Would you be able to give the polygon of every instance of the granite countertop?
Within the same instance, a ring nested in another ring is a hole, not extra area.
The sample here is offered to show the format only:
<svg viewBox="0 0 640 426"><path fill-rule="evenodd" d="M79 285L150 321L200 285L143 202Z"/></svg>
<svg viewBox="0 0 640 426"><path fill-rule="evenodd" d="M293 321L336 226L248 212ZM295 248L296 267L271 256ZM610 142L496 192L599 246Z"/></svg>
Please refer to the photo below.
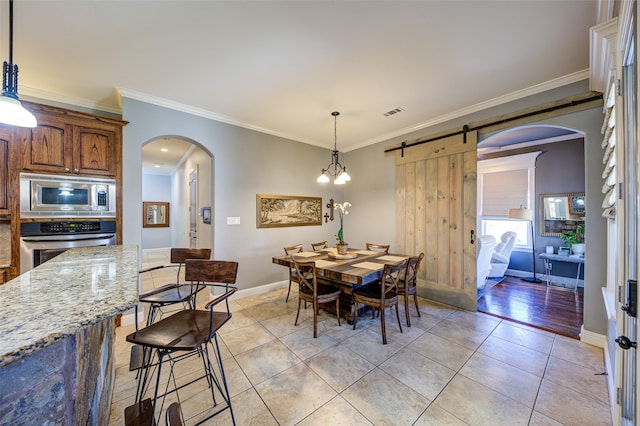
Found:
<svg viewBox="0 0 640 426"><path fill-rule="evenodd" d="M35 268L0 286L0 367L21 358L75 333L90 325L134 307L138 300L138 249L136 245L89 247L71 249Z"/></svg>

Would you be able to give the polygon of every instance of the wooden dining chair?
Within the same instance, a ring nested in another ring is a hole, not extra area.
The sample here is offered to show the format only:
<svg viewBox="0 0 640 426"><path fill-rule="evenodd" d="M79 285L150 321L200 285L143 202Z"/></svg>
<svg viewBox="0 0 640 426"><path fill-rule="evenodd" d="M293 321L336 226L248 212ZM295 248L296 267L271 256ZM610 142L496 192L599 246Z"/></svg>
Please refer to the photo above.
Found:
<svg viewBox="0 0 640 426"><path fill-rule="evenodd" d="M366 250L371 251L376 251L386 253L388 254L390 247L390 245L386 245L370 243L366 243Z"/></svg>
<svg viewBox="0 0 640 426"><path fill-rule="evenodd" d="M204 310L190 308L176 312L126 336L126 341L153 350L157 361L149 362L143 367L144 371L138 381L134 405L145 404L144 396L151 381L151 375L156 374L154 393L151 399L151 412L152 424L160 424L160 418L155 415L161 412L167 396L202 379L206 379L211 392L214 410L208 419L228 409L234 425L235 421L217 336L218 330L231 319L232 314L229 310L228 298L237 291L235 285L238 262L194 259L188 259L185 263L185 280L210 288L224 288L225 292L217 296L205 305ZM174 369L177 362L188 359L194 356L201 358L204 371L202 375L178 386ZM227 302L225 310L213 310L220 302ZM165 363L169 364L169 375L163 374L162 368ZM216 395L221 395L224 403L221 407ZM174 384L174 389L170 389L170 384Z"/></svg>
<svg viewBox="0 0 640 426"><path fill-rule="evenodd" d="M398 294L403 296L407 326L410 327L409 302L409 296L413 295L415 305L418 317L421 317L420 311L418 305L417 292L416 294L417 286L417 278L420 266L421 263L424 257L424 253L420 253L420 256L410 257L408 260L404 276L400 278L398 286Z"/></svg>
<svg viewBox="0 0 640 426"><path fill-rule="evenodd" d="M303 244L298 244L292 246L284 247L285 255L291 255L297 253L303 252ZM289 285L287 295L285 302L288 302L288 300L290 293L292 282L298 282L297 275L295 269L290 267L289 270Z"/></svg>
<svg viewBox="0 0 640 426"><path fill-rule="evenodd" d="M370 306L373 310L378 309L380 313L381 329L383 344L387 344L385 317L385 309L389 307L395 306L396 314L400 332L402 332L398 306L398 284L402 275L404 275L407 263L407 259L397 264L385 264L381 275L380 280L353 290L352 294L354 302L354 317L353 330L356 329L358 314L358 304Z"/></svg>
<svg viewBox="0 0 640 426"><path fill-rule="evenodd" d="M339 302L341 290L331 285L323 283L318 283L316 272L315 261L298 261L293 257L291 257L296 271L299 284L299 293L298 308L296 318L294 325L297 326L300 311L301 301L309 302L313 304L314 338L317 338L317 317L320 304L327 303L335 301L338 324L340 327L340 319Z"/></svg>
<svg viewBox="0 0 640 426"><path fill-rule="evenodd" d="M328 248L328 244L327 241L321 241L323 242L311 243L312 249L314 251L316 251L322 249Z"/></svg>

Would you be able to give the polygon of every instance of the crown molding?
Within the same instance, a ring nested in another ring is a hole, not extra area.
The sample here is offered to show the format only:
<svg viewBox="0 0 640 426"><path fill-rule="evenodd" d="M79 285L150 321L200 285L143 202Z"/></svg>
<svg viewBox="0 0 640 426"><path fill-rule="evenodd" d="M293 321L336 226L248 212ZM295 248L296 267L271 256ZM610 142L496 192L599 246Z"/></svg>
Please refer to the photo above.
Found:
<svg viewBox="0 0 640 426"><path fill-rule="evenodd" d="M614 77L616 64L615 57L615 49L617 45L618 21L617 17L590 28L590 89L598 92L605 93L613 75Z"/></svg>

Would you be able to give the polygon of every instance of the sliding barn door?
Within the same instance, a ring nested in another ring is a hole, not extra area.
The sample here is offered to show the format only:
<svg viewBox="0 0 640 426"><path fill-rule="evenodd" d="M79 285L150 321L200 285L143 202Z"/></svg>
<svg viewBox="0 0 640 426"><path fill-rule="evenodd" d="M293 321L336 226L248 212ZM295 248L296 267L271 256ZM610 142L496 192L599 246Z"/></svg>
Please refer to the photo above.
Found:
<svg viewBox="0 0 640 426"><path fill-rule="evenodd" d="M476 175L476 154L477 132L469 132L447 138L425 143L394 152L396 159L396 191L397 233L396 237L399 253L418 254L423 251L425 255L419 278L419 294L428 298L475 312L477 291L476 278L476 200L477 196Z"/></svg>

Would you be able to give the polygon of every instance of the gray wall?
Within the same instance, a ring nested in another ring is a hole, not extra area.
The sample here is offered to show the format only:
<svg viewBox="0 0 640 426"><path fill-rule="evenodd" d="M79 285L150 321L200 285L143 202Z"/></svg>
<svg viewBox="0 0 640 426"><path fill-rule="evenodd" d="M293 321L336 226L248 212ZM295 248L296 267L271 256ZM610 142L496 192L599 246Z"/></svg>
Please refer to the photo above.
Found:
<svg viewBox="0 0 640 426"><path fill-rule="evenodd" d="M320 170L329 162L332 151L253 131L135 100L123 98L123 119L129 121L123 132L123 177L125 184L123 190L123 239L125 244L141 244L142 227L141 210L142 195L141 148L147 142L161 135L170 135L191 140L212 156L213 182L211 200L213 200L212 223L215 239L212 249L214 258L239 261L238 286L242 289L285 280L289 270L271 263L272 256L283 254L283 246L301 243L309 250L311 241L333 240L337 230L336 222L314 226L256 229L256 193L314 196L322 197L324 205L331 197L340 203L343 198L343 188L332 184L322 185L315 182ZM241 217L241 225L226 225L227 216Z"/></svg>
<svg viewBox="0 0 640 426"><path fill-rule="evenodd" d="M461 126L470 122L482 120L588 91L588 82L584 81L522 99L349 152L344 159L353 180L342 188L331 185L323 186L315 182L319 169L329 162L331 151L248 130L127 98L123 99L123 118L131 123L124 128L124 180L127 184L124 195L124 243L140 243L141 220L140 215L141 145L159 135L176 135L193 140L213 156L214 184L212 197L214 208L214 256L219 259L234 259L240 262L238 282L241 289L284 280L287 275L283 268L271 264L271 257L280 254L284 245L322 240L332 241L337 230L336 222L314 227L255 229L255 193L321 196L324 204L332 197L338 202L346 200L354 204L345 224L345 239L353 246L360 246L367 241L386 242L395 245L394 166L392 158L384 156L385 147ZM584 309L586 330L601 334L606 333L606 319L600 288L605 282L605 245L588 243L605 240L605 222L600 216L601 159L600 130L603 116L600 108L589 110L535 123L557 125L575 129L585 133L585 183L588 238L586 256ZM241 225L226 225L226 216L241 216ZM480 141L490 135L480 133Z"/></svg>

